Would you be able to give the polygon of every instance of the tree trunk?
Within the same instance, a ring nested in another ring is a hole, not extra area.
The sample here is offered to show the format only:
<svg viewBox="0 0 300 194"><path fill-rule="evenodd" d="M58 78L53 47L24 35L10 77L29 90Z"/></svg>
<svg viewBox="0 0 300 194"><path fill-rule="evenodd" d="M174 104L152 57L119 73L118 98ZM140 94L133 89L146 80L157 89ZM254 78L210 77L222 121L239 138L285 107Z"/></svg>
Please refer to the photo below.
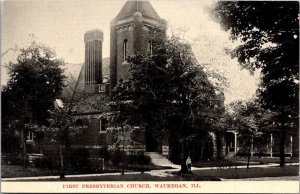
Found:
<svg viewBox="0 0 300 194"><path fill-rule="evenodd" d="M27 166L26 164L27 158L26 141L26 137L24 136L25 134L24 133L26 132L23 131L23 170L25 170Z"/></svg>
<svg viewBox="0 0 300 194"><path fill-rule="evenodd" d="M122 175L126 174L125 173L125 142L124 131L123 133L123 137L122 152Z"/></svg>
<svg viewBox="0 0 300 194"><path fill-rule="evenodd" d="M26 132L25 127L25 123L24 121L23 126L25 128L22 128L21 133L21 143L22 147L20 148L23 148L23 170L25 170L27 166L26 165L27 154L26 145Z"/></svg>
<svg viewBox="0 0 300 194"><path fill-rule="evenodd" d="M64 132L64 137L63 142L64 140L64 146L62 150L63 158L64 166L64 170L68 169L70 160L68 159L70 159L69 156L70 147L69 136L69 129L67 126L64 131L65 133Z"/></svg>
<svg viewBox="0 0 300 194"><path fill-rule="evenodd" d="M250 160L251 154L251 146L249 146L248 151L247 165L247 169L249 169Z"/></svg>
<svg viewBox="0 0 300 194"><path fill-rule="evenodd" d="M60 178L62 178L60 179L65 178L64 165L64 161L63 148L63 144L61 144L60 147L60 159L61 171Z"/></svg>
<svg viewBox="0 0 300 194"><path fill-rule="evenodd" d="M224 158L225 156L225 154L223 148L225 140L224 135L222 131L220 131L216 133L216 140L217 146L216 144L217 150L217 159L219 160Z"/></svg>
<svg viewBox="0 0 300 194"><path fill-rule="evenodd" d="M184 174L187 174L188 173L188 169L186 164L186 160L188 156L188 153L187 152L185 140L183 140L182 143L181 158L181 168L180 172Z"/></svg>
<svg viewBox="0 0 300 194"><path fill-rule="evenodd" d="M204 146L203 139L201 143L200 157L201 161L203 158Z"/></svg>
<svg viewBox="0 0 300 194"><path fill-rule="evenodd" d="M283 123L281 123L281 135L280 139L281 137L280 146L280 167L283 167L285 164L285 144L287 132L285 126L284 127Z"/></svg>
<svg viewBox="0 0 300 194"><path fill-rule="evenodd" d="M292 158L299 158L299 129L296 129L296 132L293 133L293 137L292 148Z"/></svg>

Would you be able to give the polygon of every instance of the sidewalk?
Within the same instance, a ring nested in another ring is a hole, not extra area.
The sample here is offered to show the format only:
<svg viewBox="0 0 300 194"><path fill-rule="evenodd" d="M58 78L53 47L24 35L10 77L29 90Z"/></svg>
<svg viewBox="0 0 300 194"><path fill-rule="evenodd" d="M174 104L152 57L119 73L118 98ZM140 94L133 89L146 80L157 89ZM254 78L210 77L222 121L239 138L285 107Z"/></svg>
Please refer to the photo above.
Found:
<svg viewBox="0 0 300 194"><path fill-rule="evenodd" d="M235 179L227 179L221 178L221 181L238 181L236 180L241 181L283 181L281 180L288 181L299 181L299 176L286 176L282 177L265 177L255 178L251 178Z"/></svg>
<svg viewBox="0 0 300 194"><path fill-rule="evenodd" d="M180 169L180 165L175 165L176 164L172 165L173 169L153 170L144 172L145 174L149 174L149 175L162 177L173 176L172 172L179 171ZM38 180L49 179L58 180L60 176L41 176L37 177L27 177L7 178L2 178L2 181L14 181L31 180L33 181ZM121 174L119 173L104 173L102 174L92 174L72 175L65 175L66 178L83 177L87 177L108 176L118 176ZM279 165L277 164L267 164L265 165L250 165L250 167L261 168L277 167ZM205 170L212 170L221 169L218 167L206 167L200 168L196 167L192 167L192 171ZM132 175L137 174L141 174L141 172L127 172L124 174L128 174ZM285 165L287 166L292 165L299 165L299 163L289 163ZM246 166L237 166L236 168L240 169L242 168L246 168ZM264 179L265 178L257 178L257 180ZM256 180L255 178L251 178L251 181L252 180ZM292 179L296 179L294 176ZM229 179L223 179L226 180L231 180ZM246 180L250 180L250 179L244 179ZM238 179L234 179L232 180L236 180Z"/></svg>
<svg viewBox="0 0 300 194"><path fill-rule="evenodd" d="M172 172L179 171L181 166L173 164L172 167L173 169L155 170L150 171L145 173L155 176L159 176L163 177L168 176L173 176L172 173ZM192 171L201 170L212 170L221 169L218 167L192 167ZM255 165L250 165L250 167L262 168L271 167L276 167L279 165L274 163L274 164ZM299 165L299 163L289 163L285 165L287 166L294 165ZM238 166L235 168L242 169L247 168L247 166Z"/></svg>

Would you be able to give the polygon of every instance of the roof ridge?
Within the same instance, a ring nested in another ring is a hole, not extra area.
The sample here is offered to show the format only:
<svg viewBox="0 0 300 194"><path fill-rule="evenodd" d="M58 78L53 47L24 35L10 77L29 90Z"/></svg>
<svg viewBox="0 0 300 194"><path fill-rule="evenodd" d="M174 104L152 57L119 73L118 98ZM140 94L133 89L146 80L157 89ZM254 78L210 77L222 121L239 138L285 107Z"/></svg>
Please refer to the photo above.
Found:
<svg viewBox="0 0 300 194"><path fill-rule="evenodd" d="M117 20L121 20L129 17L134 15L135 12L140 12L144 16L159 20L161 19L151 4L148 0L141 0L143 1L135 0L134 1L128 0L123 6L120 11L115 18Z"/></svg>

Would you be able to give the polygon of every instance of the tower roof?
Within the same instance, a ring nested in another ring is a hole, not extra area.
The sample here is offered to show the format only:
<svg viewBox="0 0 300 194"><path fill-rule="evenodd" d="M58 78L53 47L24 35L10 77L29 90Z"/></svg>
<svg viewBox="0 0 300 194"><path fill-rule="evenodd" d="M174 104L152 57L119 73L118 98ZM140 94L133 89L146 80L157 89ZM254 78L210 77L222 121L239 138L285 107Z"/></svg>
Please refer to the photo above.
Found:
<svg viewBox="0 0 300 194"><path fill-rule="evenodd" d="M134 15L134 13L138 12L142 13L143 16L150 17L150 18L160 20L160 18L155 10L152 6L149 1L142 1L136 0L134 1L127 1L119 13L116 17L116 20L120 20Z"/></svg>
<svg viewBox="0 0 300 194"><path fill-rule="evenodd" d="M84 35L84 39L85 43L87 41L98 40L103 41L103 34L102 30L98 29L93 29L95 30L90 30L85 33Z"/></svg>

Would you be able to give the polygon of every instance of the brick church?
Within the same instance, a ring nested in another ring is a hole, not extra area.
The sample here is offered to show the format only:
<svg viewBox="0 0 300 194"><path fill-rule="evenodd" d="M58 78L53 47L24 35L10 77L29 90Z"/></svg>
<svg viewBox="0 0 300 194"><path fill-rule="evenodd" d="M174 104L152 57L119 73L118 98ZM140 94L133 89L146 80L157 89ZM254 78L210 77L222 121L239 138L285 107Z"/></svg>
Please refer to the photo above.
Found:
<svg viewBox="0 0 300 194"><path fill-rule="evenodd" d="M121 80L128 80L130 76L129 69L129 63L125 60L128 56L133 55L138 52L151 52L152 46L149 37L150 30L161 28L166 26L165 20L161 19L152 6L148 1L127 1L116 17L111 21L110 32L110 58L102 58L103 33L100 29L90 30L84 34L85 50L85 61L81 68L77 79L74 75L68 75L68 86L64 88L63 95L65 100L72 98L74 101L72 111L76 118L88 126L79 137L75 137L72 142L74 147L99 148L108 145L109 147L113 146L110 136L110 129L117 127L114 123L110 122L107 116L109 109L108 104L111 92L116 85ZM146 151L145 138L141 138L133 141L137 143L129 148L138 151ZM135 134L135 136L144 137L144 131L142 126L133 126L132 130ZM164 155L168 155L168 145L163 145L161 149Z"/></svg>
<svg viewBox="0 0 300 194"><path fill-rule="evenodd" d="M84 64L78 66L79 71L78 76L69 75L68 85L64 90L64 95L65 99L70 98L74 99L74 103L72 111L76 118L80 120L88 126L81 136L73 139L73 145L78 147L99 148L106 146L112 147L113 143L111 139L110 129L118 127L115 123L109 121L107 114L109 110L108 104L111 92L120 80L128 80L130 76L129 69L129 64L126 60L127 56L133 55L138 52L152 52L152 47L149 32L154 29L162 28L166 28L166 21L159 17L159 16L149 1L127 1L115 18L111 20L110 33L110 58L102 58L103 31L97 29L88 31L84 34L85 50L85 60ZM215 157L217 149L216 146L216 141L221 141L219 150L223 155L231 153L236 155L239 149L239 142L243 140L239 139L237 130L227 130L222 137L217 137L213 134L211 134L212 145L210 151L211 157ZM131 126L135 137L143 137L138 140L133 140L137 143L129 148L141 151L158 151L164 155L168 156L169 148L167 139L161 143L160 148L153 150L145 138L145 132L142 126ZM259 152L262 146L266 153L272 156L272 151L278 153L277 146L272 149L275 139L272 143L272 134L266 134L267 138L263 145L254 145L254 152ZM286 153L292 154L291 149L299 146L292 146L292 142L297 142L292 140L292 136L289 136L291 139L286 147ZM221 96L222 102L224 104L224 96Z"/></svg>

